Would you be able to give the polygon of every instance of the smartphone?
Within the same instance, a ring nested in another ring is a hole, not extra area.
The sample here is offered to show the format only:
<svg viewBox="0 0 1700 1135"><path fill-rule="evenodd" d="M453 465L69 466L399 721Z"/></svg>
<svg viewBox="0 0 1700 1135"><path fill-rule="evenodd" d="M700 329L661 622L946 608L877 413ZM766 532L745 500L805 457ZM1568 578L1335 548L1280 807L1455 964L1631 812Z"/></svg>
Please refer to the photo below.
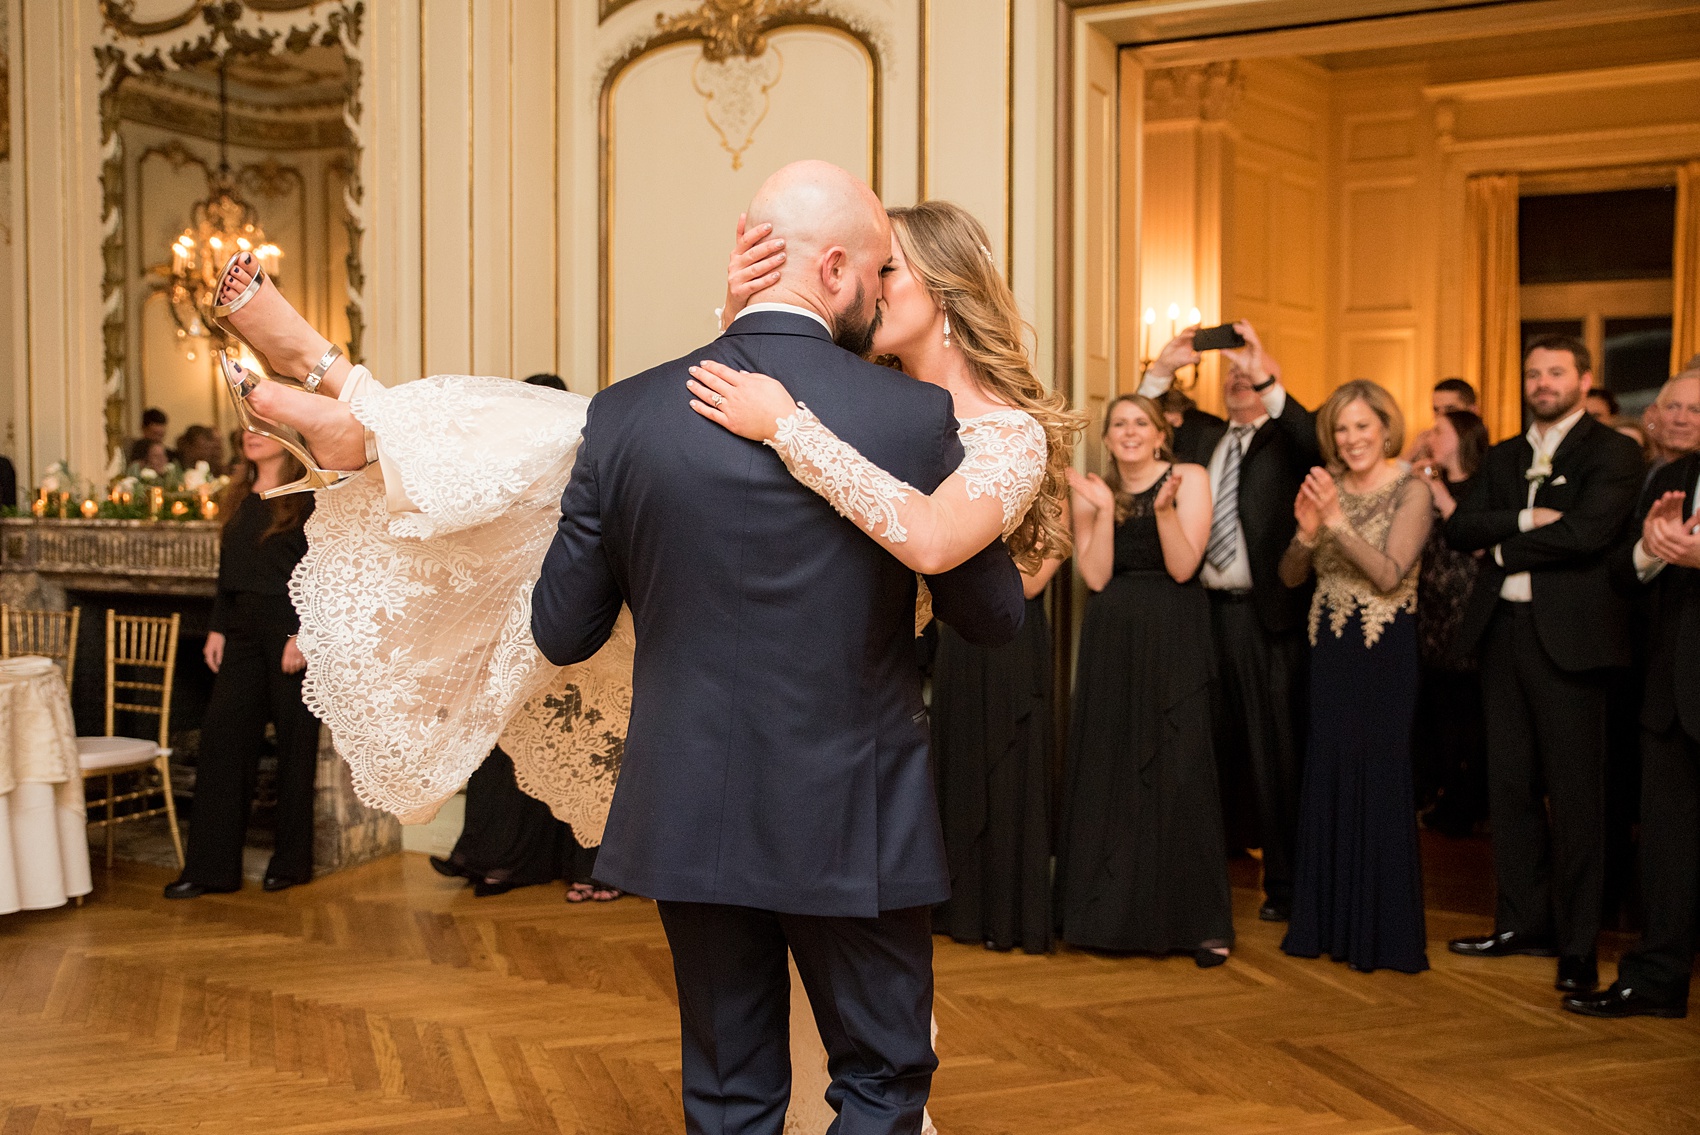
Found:
<svg viewBox="0 0 1700 1135"><path fill-rule="evenodd" d="M1215 327L1203 328L1196 332L1193 339L1193 349L1199 352L1242 347L1247 342L1232 324L1223 324Z"/></svg>

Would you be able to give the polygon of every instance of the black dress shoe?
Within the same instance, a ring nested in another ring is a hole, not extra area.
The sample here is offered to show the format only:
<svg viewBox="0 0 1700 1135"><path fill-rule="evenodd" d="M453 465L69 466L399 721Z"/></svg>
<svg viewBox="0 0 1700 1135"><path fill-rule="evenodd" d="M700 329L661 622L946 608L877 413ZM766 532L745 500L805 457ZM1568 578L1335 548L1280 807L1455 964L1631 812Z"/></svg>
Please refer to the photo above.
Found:
<svg viewBox="0 0 1700 1135"><path fill-rule="evenodd" d="M1587 1016L1614 1019L1636 1016L1652 1016L1666 1018L1684 1018L1686 1014L1686 1003L1672 1003L1658 1000L1637 989L1614 982L1606 991L1576 994L1562 998L1561 1003L1565 1010Z"/></svg>
<svg viewBox="0 0 1700 1135"><path fill-rule="evenodd" d="M264 877L262 884L263 890L267 892L276 892L286 890L303 882L289 877L268 875Z"/></svg>
<svg viewBox="0 0 1700 1135"><path fill-rule="evenodd" d="M1565 993L1589 993L1598 988L1598 977L1596 961L1594 956L1562 956L1559 961L1555 989Z"/></svg>
<svg viewBox="0 0 1700 1135"><path fill-rule="evenodd" d="M1544 957L1558 957L1558 952L1551 940L1513 931L1508 931L1481 936L1454 938L1448 944L1449 951L1463 956L1484 957L1501 957L1517 955Z"/></svg>
<svg viewBox="0 0 1700 1135"><path fill-rule="evenodd" d="M503 881L490 881L479 879L473 882L473 892L476 897L489 897L504 894L514 889L517 884Z"/></svg>
<svg viewBox="0 0 1700 1135"><path fill-rule="evenodd" d="M1281 903L1271 900L1265 902L1258 911L1259 920L1273 922L1286 922L1290 920L1290 904Z"/></svg>
<svg viewBox="0 0 1700 1135"><path fill-rule="evenodd" d="M206 894L234 893L240 887L213 887L181 879L165 886L162 896L167 899L187 899L196 898Z"/></svg>

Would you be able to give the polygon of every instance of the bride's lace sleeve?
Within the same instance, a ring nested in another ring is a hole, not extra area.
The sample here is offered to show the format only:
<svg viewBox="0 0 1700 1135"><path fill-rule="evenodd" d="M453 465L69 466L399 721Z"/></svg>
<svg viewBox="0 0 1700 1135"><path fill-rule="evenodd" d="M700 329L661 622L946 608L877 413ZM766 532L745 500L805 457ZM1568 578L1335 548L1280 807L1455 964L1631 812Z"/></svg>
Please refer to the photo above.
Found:
<svg viewBox="0 0 1700 1135"><path fill-rule="evenodd" d="M930 497L878 467L831 431L806 405L800 404L796 413L779 421L775 437L770 442L795 478L828 501L838 512L874 536L895 545L909 543L916 529L927 528L923 535L944 538L945 516L923 504L948 506L952 482L969 503L991 495L1000 503L1001 532L1006 535L1020 522L1037 493L1045 468L1046 444L1043 428L1030 416L1018 411L1000 411L963 421L960 433L965 458L953 475ZM948 549L945 558L963 559L985 545L983 539L971 547Z"/></svg>

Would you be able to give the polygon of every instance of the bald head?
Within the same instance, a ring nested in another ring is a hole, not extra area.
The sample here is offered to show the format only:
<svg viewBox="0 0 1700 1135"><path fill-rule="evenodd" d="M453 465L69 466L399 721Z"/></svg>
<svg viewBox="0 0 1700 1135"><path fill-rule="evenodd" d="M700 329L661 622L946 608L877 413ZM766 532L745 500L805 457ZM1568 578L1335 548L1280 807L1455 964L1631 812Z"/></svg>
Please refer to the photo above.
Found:
<svg viewBox="0 0 1700 1135"><path fill-rule="evenodd" d="M879 274L891 254L890 222L881 201L863 181L827 162L811 160L793 163L778 170L763 183L748 208L748 225L773 224L773 236L785 240L787 258L778 283L751 298L753 302L789 302L820 311L842 336L847 324L863 331L874 319L880 293Z"/></svg>

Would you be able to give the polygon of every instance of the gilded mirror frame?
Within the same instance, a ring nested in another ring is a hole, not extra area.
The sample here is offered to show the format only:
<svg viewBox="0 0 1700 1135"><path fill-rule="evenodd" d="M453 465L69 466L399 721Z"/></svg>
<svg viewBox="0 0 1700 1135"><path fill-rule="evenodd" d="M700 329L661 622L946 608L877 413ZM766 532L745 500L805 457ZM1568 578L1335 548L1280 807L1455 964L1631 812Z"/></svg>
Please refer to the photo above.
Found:
<svg viewBox="0 0 1700 1135"><path fill-rule="evenodd" d="M101 0L103 38L94 49L100 84L102 319L105 439L109 460L117 454L125 439L130 384L127 351L125 159L119 128L121 117L120 86L131 76L177 72L227 55L254 57L300 53L314 47L339 47L348 65L343 107L346 173L343 218L349 248L345 259L349 332L347 354L355 363L363 360L364 302L361 96L364 56L361 40L366 0L194 0L174 15L142 22L134 17L135 0Z"/></svg>

